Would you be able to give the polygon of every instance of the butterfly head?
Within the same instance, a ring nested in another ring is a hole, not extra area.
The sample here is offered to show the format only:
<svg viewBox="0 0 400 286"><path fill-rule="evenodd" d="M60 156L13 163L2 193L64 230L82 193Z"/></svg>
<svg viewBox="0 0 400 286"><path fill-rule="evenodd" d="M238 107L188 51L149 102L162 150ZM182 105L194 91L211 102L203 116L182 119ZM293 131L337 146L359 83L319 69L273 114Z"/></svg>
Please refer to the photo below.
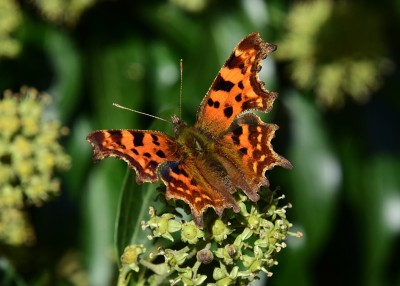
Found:
<svg viewBox="0 0 400 286"><path fill-rule="evenodd" d="M177 135L181 133L182 128L186 127L187 125L184 121L175 115L174 114L171 118L172 121L174 134Z"/></svg>

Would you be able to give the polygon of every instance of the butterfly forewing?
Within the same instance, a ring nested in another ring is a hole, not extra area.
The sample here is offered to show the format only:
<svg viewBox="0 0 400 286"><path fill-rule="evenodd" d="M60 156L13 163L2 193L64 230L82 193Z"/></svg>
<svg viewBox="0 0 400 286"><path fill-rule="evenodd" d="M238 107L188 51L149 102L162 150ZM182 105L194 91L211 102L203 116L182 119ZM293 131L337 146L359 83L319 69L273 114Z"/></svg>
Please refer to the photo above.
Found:
<svg viewBox="0 0 400 286"><path fill-rule="evenodd" d="M195 127L199 128L213 135L218 134L227 130L237 115L247 110L258 110L264 112L268 112L272 107L273 102L276 97L276 93L270 92L263 87L263 83L258 80L258 72L261 67L261 62L270 53L276 49L276 46L265 42L261 39L258 33L253 33L243 39L233 51L227 61L218 74L209 90L203 100L199 108Z"/></svg>
<svg viewBox="0 0 400 286"><path fill-rule="evenodd" d="M180 159L178 150L178 146L173 138L163 133L155 131L139 130L100 130L92 132L87 136L87 140L90 142L94 149L93 161L97 161L109 156L113 156L126 161L130 167L136 171L137 175L136 179L138 183L147 182L154 182L158 181L157 169L163 162L170 161L176 161Z"/></svg>

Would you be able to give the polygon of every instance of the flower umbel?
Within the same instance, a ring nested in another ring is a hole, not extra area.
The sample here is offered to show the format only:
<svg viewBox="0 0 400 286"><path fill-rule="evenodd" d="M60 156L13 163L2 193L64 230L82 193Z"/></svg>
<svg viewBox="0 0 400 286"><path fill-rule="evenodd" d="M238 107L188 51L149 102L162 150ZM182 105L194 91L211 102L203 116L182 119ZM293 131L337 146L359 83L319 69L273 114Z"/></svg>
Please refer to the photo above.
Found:
<svg viewBox="0 0 400 286"><path fill-rule="evenodd" d="M286 20L287 31L279 44L279 53L275 54L278 59L289 61L288 69L294 84L301 89L313 89L319 102L327 106L342 105L346 95L359 102L365 101L371 93L380 87L383 76L390 71L392 65L388 59L387 50L382 30L384 21L377 12L368 10L365 5L344 1L338 2L326 0L322 1L301 1L293 4Z"/></svg>
<svg viewBox="0 0 400 286"><path fill-rule="evenodd" d="M140 274L130 273L138 283L145 283L141 274L147 271L152 271L151 281L164 281L169 280L171 285L244 285L254 280L263 272L270 276L272 275L271 268L277 264L276 254L286 247L285 240L288 235L300 237L302 235L290 232L291 223L286 220L286 209L291 205L279 206L284 196L274 198L274 192L263 190L259 194L264 198L255 204L239 193L235 194L237 200L241 208L240 214L227 213L204 226L204 229L200 229L191 221L177 221L178 213L165 213L160 216L156 215L155 210L151 208L149 221L143 223L144 229L150 228L154 234L150 237L154 243L153 250L142 254L135 265L140 269L132 269ZM171 222L178 223L181 227L170 228ZM126 272L128 268L124 267L121 271ZM161 255L163 262L158 260ZM213 270L213 276L208 275ZM157 244L158 250L154 249ZM176 244L171 244L172 240Z"/></svg>
<svg viewBox="0 0 400 286"><path fill-rule="evenodd" d="M43 115L46 107L49 103L49 96L38 93L35 89L27 88L22 88L19 94L14 94L10 91L6 91L3 98L0 102L0 241L10 244L16 245L30 242L34 238L33 231L22 208L28 205L40 206L52 196L57 195L60 189L59 179L55 176L55 172L69 169L70 163L70 157L64 153L62 146L58 143L58 139L62 136L63 130L57 121L45 120Z"/></svg>
<svg viewBox="0 0 400 286"><path fill-rule="evenodd" d="M19 53L21 49L21 45L19 41L13 38L12 35L22 23L22 13L19 8L17 2L12 0L0 0L0 54L0 58L5 57L13 58Z"/></svg>
<svg viewBox="0 0 400 286"><path fill-rule="evenodd" d="M73 25L77 22L82 14L91 7L95 5L98 0L75 0L71 1L55 0L51 1L41 0L35 0L31 2L37 7L44 17L53 22L58 23Z"/></svg>

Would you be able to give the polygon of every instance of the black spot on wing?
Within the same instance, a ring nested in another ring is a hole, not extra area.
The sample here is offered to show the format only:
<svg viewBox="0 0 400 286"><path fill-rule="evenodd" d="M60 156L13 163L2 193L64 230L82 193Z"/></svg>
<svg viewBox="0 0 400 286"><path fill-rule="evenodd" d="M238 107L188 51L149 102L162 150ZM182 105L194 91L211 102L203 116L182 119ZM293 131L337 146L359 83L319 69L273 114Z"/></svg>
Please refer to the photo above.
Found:
<svg viewBox="0 0 400 286"><path fill-rule="evenodd" d="M131 150L135 155L139 155L139 153L135 148L131 148Z"/></svg>
<svg viewBox="0 0 400 286"><path fill-rule="evenodd" d="M151 169L152 170L156 170L159 164L158 163L158 162L152 160L148 163L147 167Z"/></svg>
<svg viewBox="0 0 400 286"><path fill-rule="evenodd" d="M224 111L223 111L226 118L230 118L232 116L233 112L233 107L231 106L229 106L225 108Z"/></svg>
<svg viewBox="0 0 400 286"><path fill-rule="evenodd" d="M144 146L143 142L144 134L145 133L135 133L131 134L134 136L133 142L134 146L138 147L139 146Z"/></svg>
<svg viewBox="0 0 400 286"><path fill-rule="evenodd" d="M183 169L181 169L181 174L186 177L189 177L188 173Z"/></svg>
<svg viewBox="0 0 400 286"><path fill-rule="evenodd" d="M243 128L240 126L236 127L238 128L233 129L232 133L233 133L232 137L231 138L233 142L235 145L239 145L240 144L240 140L239 138L243 133Z"/></svg>
<svg viewBox="0 0 400 286"><path fill-rule="evenodd" d="M190 181L190 184L193 186L197 186L197 185L196 181L192 178Z"/></svg>
<svg viewBox="0 0 400 286"><path fill-rule="evenodd" d="M151 154L147 152L146 152L142 155L148 158L152 157L151 156Z"/></svg>
<svg viewBox="0 0 400 286"><path fill-rule="evenodd" d="M244 64L241 58L240 57L236 57L234 53L232 53L230 57L228 59L225 65L226 66L230 69L238 68L243 70Z"/></svg>
<svg viewBox="0 0 400 286"><path fill-rule="evenodd" d="M244 89L244 86L242 81L241 80L238 84L238 86L240 89Z"/></svg>
<svg viewBox="0 0 400 286"><path fill-rule="evenodd" d="M157 146L161 145L159 144L161 143L157 140L159 140L158 136L157 136L153 134L151 134L152 139L153 141L151 142Z"/></svg>
<svg viewBox="0 0 400 286"><path fill-rule="evenodd" d="M113 143L118 145L119 147L124 148L126 147L124 146L123 146L121 142L122 136L122 132L118 130L114 130L112 131L108 131L110 132L110 136L112 139Z"/></svg>
<svg viewBox="0 0 400 286"><path fill-rule="evenodd" d="M220 106L220 102L218 101L213 101L210 97L207 102L208 106L213 107L218 109Z"/></svg>
<svg viewBox="0 0 400 286"><path fill-rule="evenodd" d="M244 148L240 148L239 151L245 155L247 155L247 153L248 149L243 147Z"/></svg>
<svg viewBox="0 0 400 286"><path fill-rule="evenodd" d="M161 150L158 150L156 153L157 156L161 158L166 158L166 157L165 153Z"/></svg>
<svg viewBox="0 0 400 286"><path fill-rule="evenodd" d="M212 89L216 91L220 91L220 90L228 92L230 92L230 91L234 85L235 84L230 81L226 81L222 78L221 74L218 74L218 75L214 82Z"/></svg>
<svg viewBox="0 0 400 286"><path fill-rule="evenodd" d="M235 96L235 98L236 102L240 102L242 99L242 95L240 92L239 94Z"/></svg>
<svg viewBox="0 0 400 286"><path fill-rule="evenodd" d="M241 126L239 126L233 130L233 133L238 136L242 135L243 133L243 127Z"/></svg>

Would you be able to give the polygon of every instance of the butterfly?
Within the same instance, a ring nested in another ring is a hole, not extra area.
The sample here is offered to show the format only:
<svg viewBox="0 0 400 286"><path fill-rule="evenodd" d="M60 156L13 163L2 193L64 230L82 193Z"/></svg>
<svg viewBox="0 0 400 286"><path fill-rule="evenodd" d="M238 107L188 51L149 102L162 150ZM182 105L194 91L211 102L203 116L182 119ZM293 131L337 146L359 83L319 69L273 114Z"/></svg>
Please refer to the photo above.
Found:
<svg viewBox="0 0 400 286"><path fill-rule="evenodd" d="M100 130L90 133L87 138L94 150L93 161L98 161L106 157L113 156L126 161L129 167L136 171L136 183L151 182L158 182L159 176L166 187L165 195L167 200L173 199L182 200L189 205L193 219L197 226L203 227L203 214L207 208L212 208L220 217L226 208L232 208L235 213L241 211L232 194L241 189L252 202L260 199L258 192L260 187L270 185L264 173L275 166L291 168L291 163L274 151L271 143L278 125L265 123L253 111L269 112L278 93L267 91L258 77L262 62L277 46L263 41L258 33L251 33L239 42L219 72L200 105L194 126L190 126L176 116L171 116L175 138L159 131L122 129L118 130Z"/></svg>

